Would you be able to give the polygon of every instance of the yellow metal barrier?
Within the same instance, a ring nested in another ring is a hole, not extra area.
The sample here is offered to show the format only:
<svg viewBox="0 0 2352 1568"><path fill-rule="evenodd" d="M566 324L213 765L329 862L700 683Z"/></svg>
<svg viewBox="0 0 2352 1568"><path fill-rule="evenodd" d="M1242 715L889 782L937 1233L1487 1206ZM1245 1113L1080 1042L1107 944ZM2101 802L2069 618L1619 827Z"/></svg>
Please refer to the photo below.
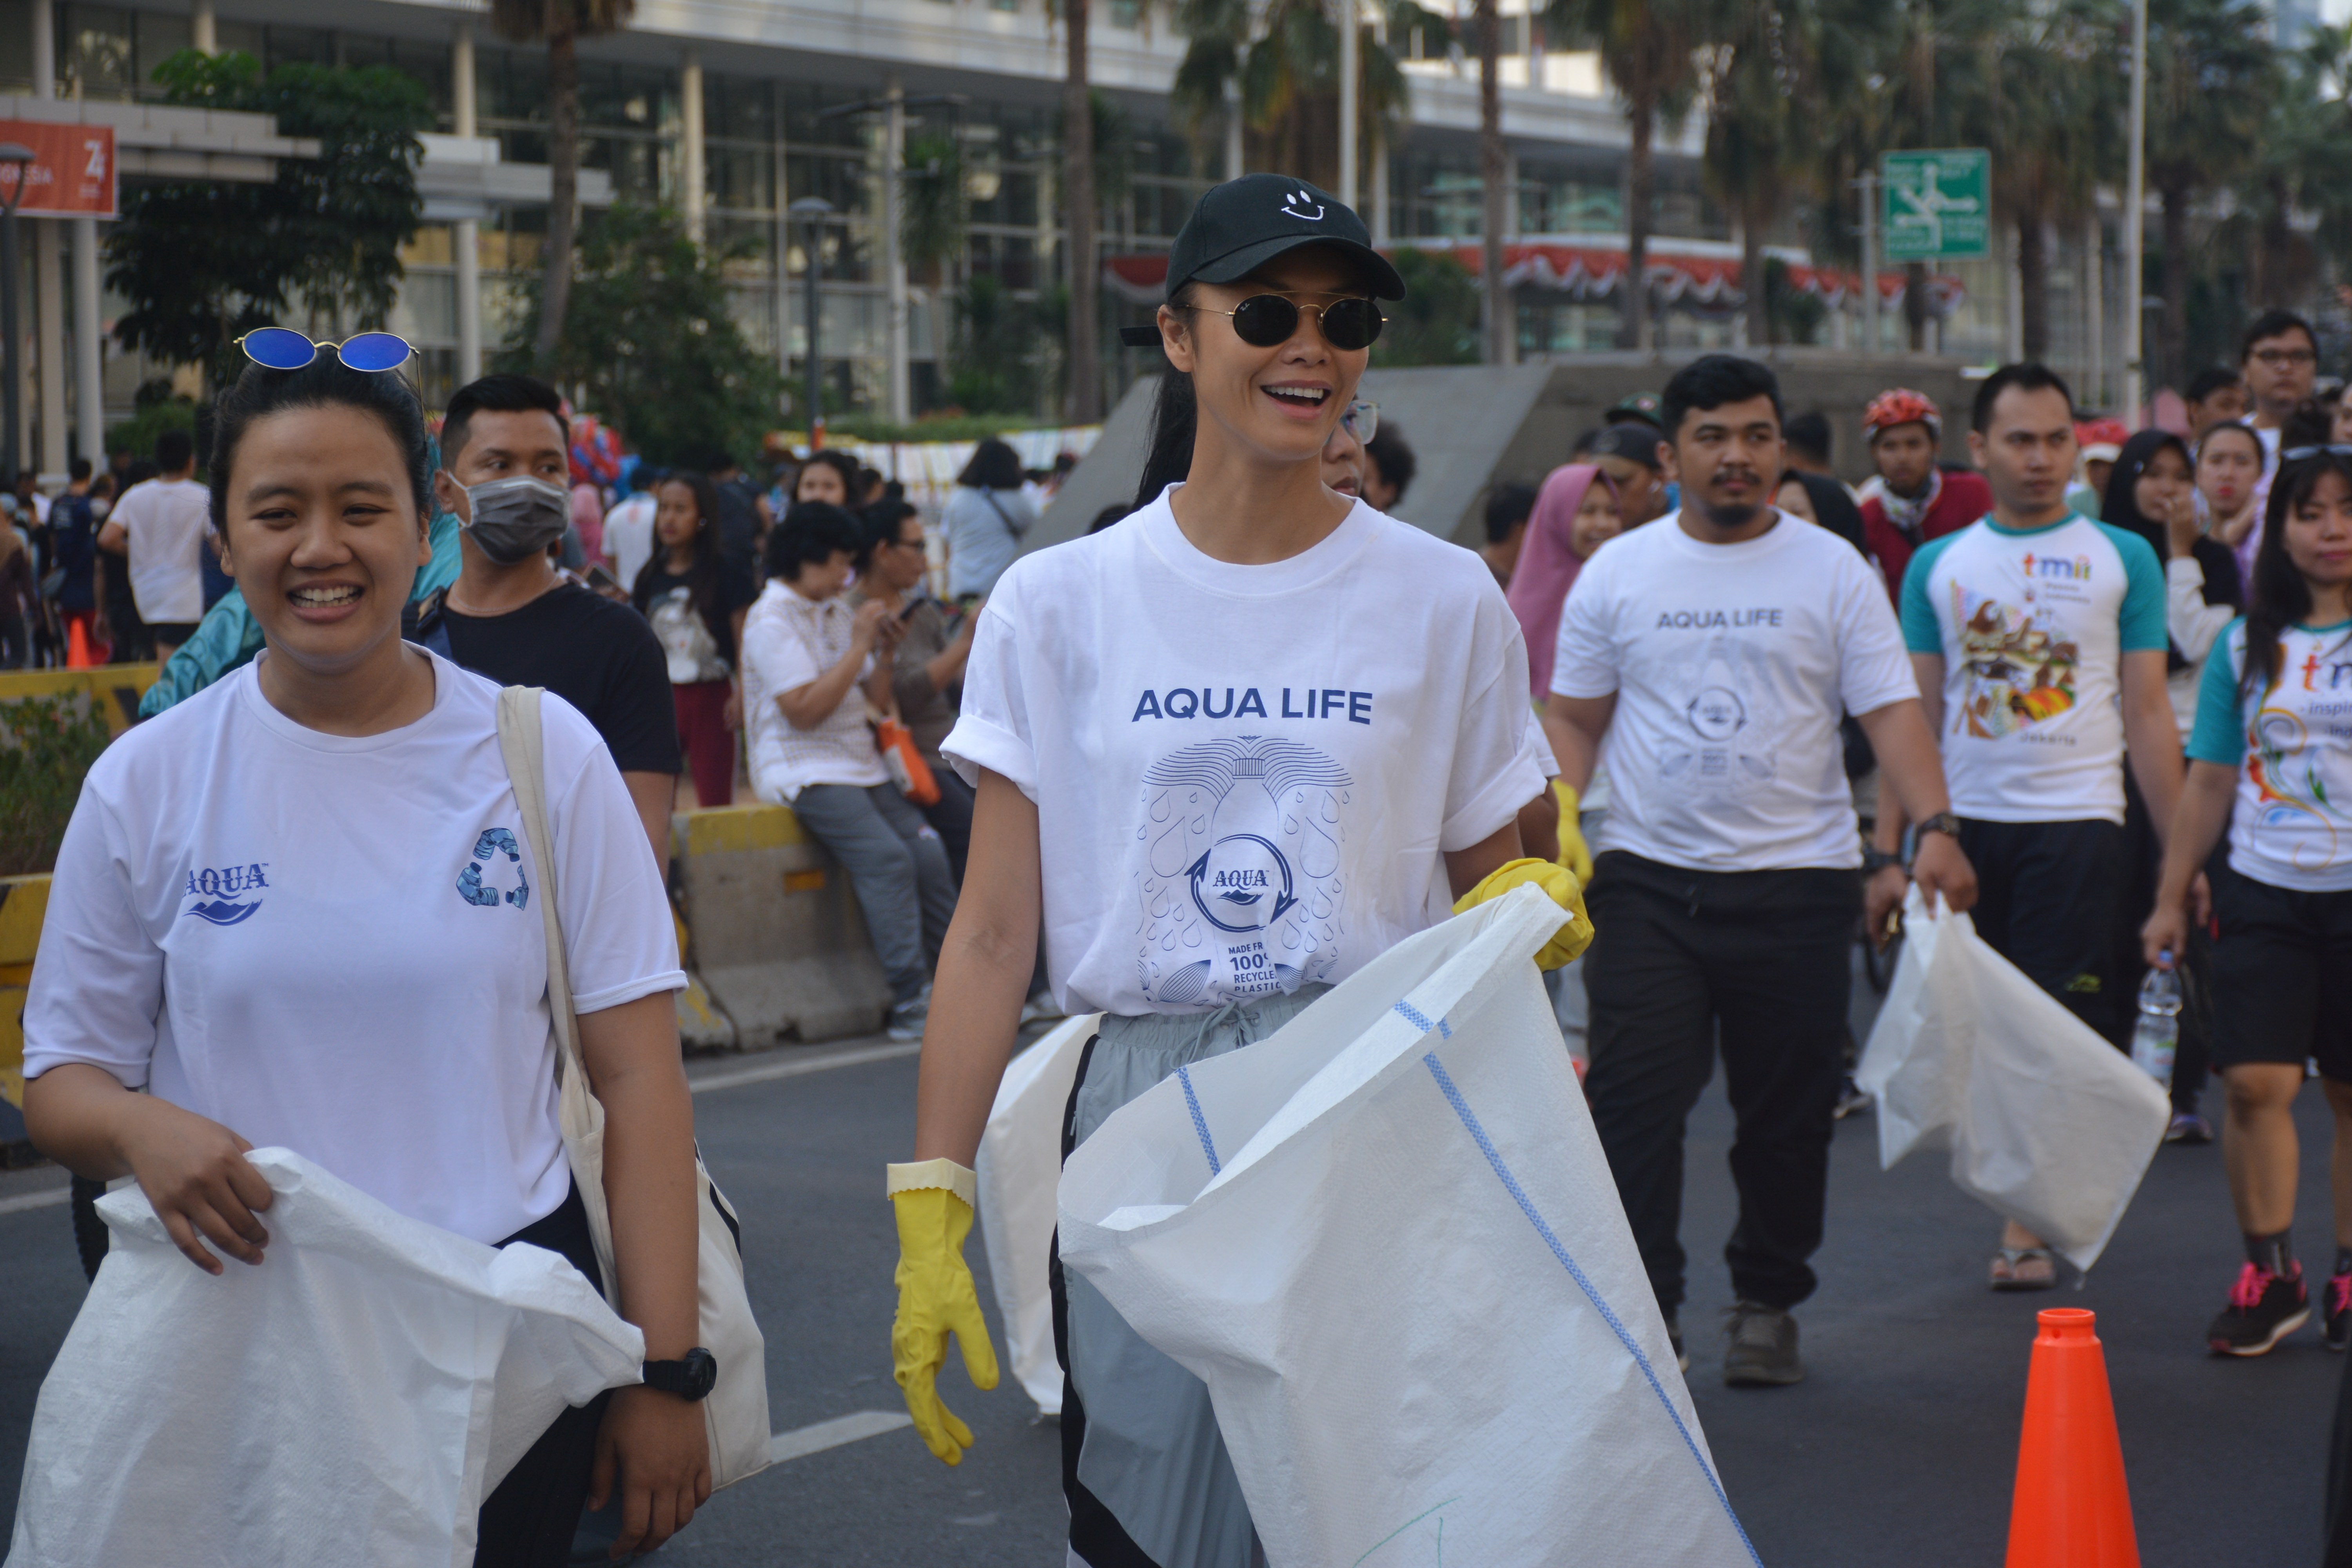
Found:
<svg viewBox="0 0 2352 1568"><path fill-rule="evenodd" d="M48 697L78 691L89 693L95 709L105 716L114 734L119 736L136 721L139 700L160 679L161 666L153 662L72 669L24 670L0 673L0 703L29 697Z"/></svg>
<svg viewBox="0 0 2352 1568"><path fill-rule="evenodd" d="M21 1108L23 1097L23 1011L50 889L51 877L44 875L0 879L0 1097Z"/></svg>
<svg viewBox="0 0 2352 1568"><path fill-rule="evenodd" d="M696 970L734 1027L736 1042L743 1049L762 1049L783 1039L814 1041L876 1032L890 1008L891 994L845 873L784 806L755 804L678 814L673 820L673 847L685 922L692 933Z"/></svg>

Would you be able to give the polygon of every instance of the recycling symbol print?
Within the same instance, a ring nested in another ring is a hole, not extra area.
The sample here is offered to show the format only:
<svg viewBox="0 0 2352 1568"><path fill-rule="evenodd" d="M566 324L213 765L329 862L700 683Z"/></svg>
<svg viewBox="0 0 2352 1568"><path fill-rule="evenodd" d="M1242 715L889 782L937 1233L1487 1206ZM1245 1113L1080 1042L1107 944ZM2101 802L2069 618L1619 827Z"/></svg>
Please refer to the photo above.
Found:
<svg viewBox="0 0 2352 1568"><path fill-rule="evenodd" d="M530 889L520 864L520 846L513 832L501 826L483 830L472 850L472 858L462 868L455 883L458 893L467 903L480 907L495 907L503 902L520 910L527 906ZM502 892L498 888L485 885L484 872L496 869L500 853L514 868L515 887Z"/></svg>

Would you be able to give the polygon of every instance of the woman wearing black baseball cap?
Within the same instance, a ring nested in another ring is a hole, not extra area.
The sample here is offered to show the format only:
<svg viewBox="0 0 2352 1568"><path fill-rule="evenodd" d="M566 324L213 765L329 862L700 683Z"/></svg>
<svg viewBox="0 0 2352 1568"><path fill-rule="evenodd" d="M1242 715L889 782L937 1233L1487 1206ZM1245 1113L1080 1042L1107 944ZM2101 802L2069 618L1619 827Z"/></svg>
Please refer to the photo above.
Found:
<svg viewBox="0 0 2352 1568"><path fill-rule="evenodd" d="M1207 193L1175 243L1154 339L1167 359L1153 454L1173 479L1118 527L1016 561L982 612L958 724L941 750L979 792L965 889L939 964L919 1088L916 1163L888 1169L902 1246L894 1357L919 1431L950 1464L972 1439L933 1388L952 1332L979 1385L993 1387L996 1365L961 1249L972 1217L972 1161L1014 1037L1041 921L1053 987L1070 1013L1105 1015L1081 1065L1064 1137L1066 1154L1121 1106L1182 1066L1261 1039L1460 896L1465 905L1538 879L1580 917L1562 928L1560 963L1589 938L1574 879L1555 865L1521 858L1516 814L1546 787L1526 708L1526 652L1516 620L1479 557L1325 488L1318 459L1355 392L1399 279L1353 212L1311 184L1256 174ZM1062 1421L1072 1561L1097 1568L1250 1568L1255 1532L1202 1384L1140 1340L1089 1282L1054 1269L1066 1379Z"/></svg>

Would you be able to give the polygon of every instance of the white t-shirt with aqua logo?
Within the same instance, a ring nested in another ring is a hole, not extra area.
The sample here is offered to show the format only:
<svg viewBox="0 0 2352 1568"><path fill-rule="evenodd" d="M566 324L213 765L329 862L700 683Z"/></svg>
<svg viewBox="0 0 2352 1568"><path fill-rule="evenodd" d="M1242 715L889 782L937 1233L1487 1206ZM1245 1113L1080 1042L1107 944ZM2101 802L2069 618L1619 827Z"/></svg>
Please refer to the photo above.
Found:
<svg viewBox="0 0 2352 1568"><path fill-rule="evenodd" d="M415 722L379 735L342 738L301 727L268 703L252 664L114 742L91 768L61 847L25 1013L26 1077L79 1062L227 1126L257 1146L289 1147L402 1213L487 1243L501 1240L559 1206L572 1180L558 1126L541 893L547 881L531 852L496 737L497 685L436 657L434 708ZM551 693L542 700L547 801L559 869L557 900L577 1011L588 1014L685 984L662 877L630 796L595 730Z"/></svg>
<svg viewBox="0 0 2352 1568"><path fill-rule="evenodd" d="M2244 688L2247 624L2241 618L2227 629L2204 668L2196 722L2187 748L2189 758L2240 770L2229 835L2231 868L2242 875L2280 888L2305 891L2352 889L2352 622L2320 627L2290 626L2282 631L2278 678Z"/></svg>
<svg viewBox="0 0 2352 1568"><path fill-rule="evenodd" d="M2125 819L2125 734L2121 708L2121 655L2168 648L2164 570L2147 542L2124 529L2073 515L2039 530L2012 531L1986 520L1927 543L1911 560L1901 588L1902 626L1909 651L1945 659L1941 751L1953 809L1960 817L2005 822Z"/></svg>
<svg viewBox="0 0 2352 1568"><path fill-rule="evenodd" d="M1675 513L1605 542L1584 566L1569 594L1558 633L1551 689L1572 699L1617 698L1600 756L1612 779L1611 806L1595 851L1622 850L1671 867L1719 871L1851 868L1860 864L1862 845L1840 737L1842 713L1866 714L1918 694L1885 591L1866 560L1842 538L1785 513L1761 536L1730 544L1703 542L1684 531Z"/></svg>
<svg viewBox="0 0 2352 1568"><path fill-rule="evenodd" d="M957 724L940 749L969 782L984 767L1017 784L1039 807L1049 978L1069 1009L1132 1015L1193 1011L1346 977L1450 904L1442 857L1489 838L1545 789L1528 715L1526 651L1516 618L1478 556L1358 503L1335 531L1303 554L1268 565L1234 565L1206 556L1183 537L1164 495L1113 529L1021 558L998 582L979 623Z"/></svg>

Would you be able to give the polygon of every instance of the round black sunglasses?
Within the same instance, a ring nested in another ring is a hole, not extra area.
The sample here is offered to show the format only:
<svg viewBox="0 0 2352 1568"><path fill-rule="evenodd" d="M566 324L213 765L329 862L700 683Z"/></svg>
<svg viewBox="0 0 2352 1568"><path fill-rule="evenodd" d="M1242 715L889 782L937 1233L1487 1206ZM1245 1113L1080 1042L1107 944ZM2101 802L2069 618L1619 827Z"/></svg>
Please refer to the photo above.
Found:
<svg viewBox="0 0 2352 1568"><path fill-rule="evenodd" d="M1385 321L1375 301L1368 298L1342 298L1325 307L1302 307L1285 296L1268 293L1244 299L1232 311L1205 311L1231 317L1237 337L1255 347L1274 347L1289 340L1297 330L1303 310L1315 311L1324 336L1334 349L1351 352L1368 348L1379 336Z"/></svg>

